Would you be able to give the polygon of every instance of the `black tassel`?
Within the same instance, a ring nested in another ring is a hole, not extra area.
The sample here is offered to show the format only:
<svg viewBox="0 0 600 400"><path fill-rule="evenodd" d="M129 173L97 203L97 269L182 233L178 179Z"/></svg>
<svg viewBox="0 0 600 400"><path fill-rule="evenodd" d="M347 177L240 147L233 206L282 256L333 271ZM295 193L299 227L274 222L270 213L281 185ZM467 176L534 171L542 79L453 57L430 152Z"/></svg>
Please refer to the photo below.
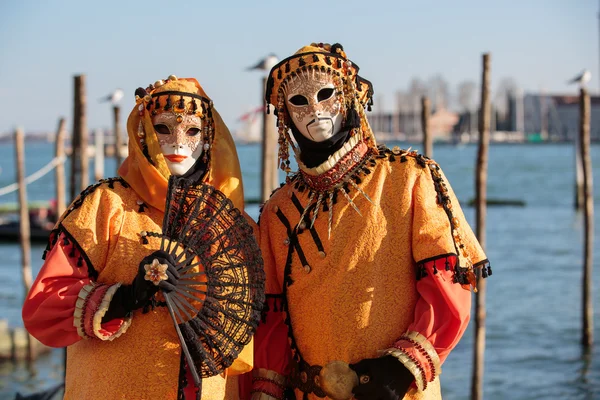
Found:
<svg viewBox="0 0 600 400"><path fill-rule="evenodd" d="M315 54L313 54L313 62L318 62L319 60L318 56Z"/></svg>
<svg viewBox="0 0 600 400"><path fill-rule="evenodd" d="M183 97L184 96L180 96L178 108L183 109L185 107L185 103Z"/></svg>
<svg viewBox="0 0 600 400"><path fill-rule="evenodd" d="M342 67L342 63L340 58L337 58L337 68L341 69Z"/></svg>
<svg viewBox="0 0 600 400"><path fill-rule="evenodd" d="M171 105L170 96L167 96L166 105L165 103L164 110L166 111L170 109L171 107Z"/></svg>
<svg viewBox="0 0 600 400"><path fill-rule="evenodd" d="M403 163L407 161L407 160L406 156L402 155L400 161L401 159L401 163Z"/></svg>
<svg viewBox="0 0 600 400"><path fill-rule="evenodd" d="M68 243L70 243L68 238L65 235L63 238L63 246L66 246L70 244Z"/></svg>
<svg viewBox="0 0 600 400"><path fill-rule="evenodd" d="M151 102L153 101L149 101L146 106L146 110L149 111L150 111L151 108L153 103Z"/></svg>
<svg viewBox="0 0 600 400"><path fill-rule="evenodd" d="M449 257L446 257L445 266L445 270L448 271L450 270L450 264L448 258Z"/></svg>
<svg viewBox="0 0 600 400"><path fill-rule="evenodd" d="M299 192L301 193L305 191L306 187L304 185L300 185L298 189Z"/></svg>
<svg viewBox="0 0 600 400"><path fill-rule="evenodd" d="M274 312L278 312L279 311L277 305L277 299L275 299L277 298L273 299L273 310Z"/></svg>
<svg viewBox="0 0 600 400"><path fill-rule="evenodd" d="M268 301L265 301L264 306L261 313L261 321L262 323L266 323L266 321L267 313L270 311Z"/></svg>
<svg viewBox="0 0 600 400"><path fill-rule="evenodd" d="M138 213L142 213L144 212L146 207L148 207L144 204L146 203L141 203L140 205L139 203Z"/></svg>
<svg viewBox="0 0 600 400"><path fill-rule="evenodd" d="M146 236L142 236L141 240L142 242L142 244L147 244L149 243L147 238Z"/></svg>
<svg viewBox="0 0 600 400"><path fill-rule="evenodd" d="M290 72L290 65L288 61L285 65L285 72L288 73Z"/></svg>
<svg viewBox="0 0 600 400"><path fill-rule="evenodd" d="M334 193L333 199L333 203L334 205L337 204L337 197L338 193L337 189Z"/></svg>
<svg viewBox="0 0 600 400"><path fill-rule="evenodd" d="M138 87L135 91L135 95L136 95L141 98L145 97L145 96L147 93L145 89L141 87Z"/></svg>
<svg viewBox="0 0 600 400"><path fill-rule="evenodd" d="M354 180L356 184L358 184L362 183L362 178L361 180L360 176L357 175L353 177Z"/></svg>
<svg viewBox="0 0 600 400"><path fill-rule="evenodd" d="M77 264L78 267L82 267L83 265L83 259L81 255L80 255L78 259Z"/></svg>
<svg viewBox="0 0 600 400"><path fill-rule="evenodd" d="M266 114L270 114L270 105L268 104L266 104Z"/></svg>
<svg viewBox="0 0 600 400"><path fill-rule="evenodd" d="M75 247L74 243L71 248L71 252L69 253L69 257L71 258L75 258L76 256Z"/></svg>
<svg viewBox="0 0 600 400"><path fill-rule="evenodd" d="M393 162L394 161L397 159L395 158L394 154L392 154L389 156L389 160Z"/></svg>
<svg viewBox="0 0 600 400"><path fill-rule="evenodd" d="M492 272L491 265L489 265L488 264L487 269L488 276L491 276L492 274Z"/></svg>
<svg viewBox="0 0 600 400"><path fill-rule="evenodd" d="M306 63L303 57L300 57L299 60L299 66L301 67L305 65Z"/></svg>
<svg viewBox="0 0 600 400"><path fill-rule="evenodd" d="M436 274L438 273L438 271L436 267L435 260L433 263L433 273Z"/></svg>
<svg viewBox="0 0 600 400"><path fill-rule="evenodd" d="M345 128L350 128L348 129L356 128L360 126L360 118L354 106L353 102L350 107L347 110L345 125Z"/></svg>
<svg viewBox="0 0 600 400"><path fill-rule="evenodd" d="M282 73L281 69L278 69L278 73L277 77L278 79L282 79Z"/></svg>
<svg viewBox="0 0 600 400"><path fill-rule="evenodd" d="M327 65L332 65L331 57L330 56L326 56L325 59L325 63L326 61Z"/></svg>
<svg viewBox="0 0 600 400"><path fill-rule="evenodd" d="M351 192L350 191L350 188L348 184L349 183L345 183L343 186L343 190L347 193Z"/></svg>
<svg viewBox="0 0 600 400"><path fill-rule="evenodd" d="M427 276L427 274L425 268L423 264L419 264L417 267L417 274L416 279L417 281Z"/></svg>
<svg viewBox="0 0 600 400"><path fill-rule="evenodd" d="M484 266L481 271L482 272L482 276L483 278L487 278L488 277L487 268Z"/></svg>
<svg viewBox="0 0 600 400"><path fill-rule="evenodd" d="M329 211L329 208L327 202L324 202L323 205L323 211L325 212Z"/></svg>
<svg viewBox="0 0 600 400"><path fill-rule="evenodd" d="M114 189L114 181L110 180L108 182L108 186L110 189Z"/></svg>

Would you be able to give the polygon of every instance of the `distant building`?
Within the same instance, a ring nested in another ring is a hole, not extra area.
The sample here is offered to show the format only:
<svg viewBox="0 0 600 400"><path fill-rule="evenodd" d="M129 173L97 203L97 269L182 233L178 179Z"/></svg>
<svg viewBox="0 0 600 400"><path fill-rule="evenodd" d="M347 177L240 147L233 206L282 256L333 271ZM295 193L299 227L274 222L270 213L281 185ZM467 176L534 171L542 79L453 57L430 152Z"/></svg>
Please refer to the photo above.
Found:
<svg viewBox="0 0 600 400"><path fill-rule="evenodd" d="M376 137L381 140L398 140L416 142L423 140L423 133L421 117L421 112L408 112L404 111L395 113L379 113L367 114L367 118ZM434 141L451 141L454 127L459 120L459 115L446 109L440 109L433 112L430 117L429 123L430 131Z"/></svg>
<svg viewBox="0 0 600 400"><path fill-rule="evenodd" d="M523 120L519 123L518 118L512 118L513 122L512 129L517 130L518 125L522 125L525 134L531 137L539 136L540 140L555 141L572 141L579 133L579 96L569 95L556 95L526 94L522 100ZM600 96L591 96L591 116L590 133L592 141L600 141ZM509 111L516 117L519 109L518 99L512 98L510 104Z"/></svg>

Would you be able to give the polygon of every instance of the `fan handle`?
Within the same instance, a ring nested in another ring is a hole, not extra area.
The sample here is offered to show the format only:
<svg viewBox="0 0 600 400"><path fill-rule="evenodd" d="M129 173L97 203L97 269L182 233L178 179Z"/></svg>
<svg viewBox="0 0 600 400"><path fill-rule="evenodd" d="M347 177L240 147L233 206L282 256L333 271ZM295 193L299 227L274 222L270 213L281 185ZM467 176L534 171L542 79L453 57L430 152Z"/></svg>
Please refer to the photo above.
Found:
<svg viewBox="0 0 600 400"><path fill-rule="evenodd" d="M167 307L172 319L184 353L187 361L188 366L192 374L195 384L197 388L201 388L201 379L198 374L195 367L194 361L189 351L177 322L174 312L172 302L168 293L162 293L166 301Z"/></svg>

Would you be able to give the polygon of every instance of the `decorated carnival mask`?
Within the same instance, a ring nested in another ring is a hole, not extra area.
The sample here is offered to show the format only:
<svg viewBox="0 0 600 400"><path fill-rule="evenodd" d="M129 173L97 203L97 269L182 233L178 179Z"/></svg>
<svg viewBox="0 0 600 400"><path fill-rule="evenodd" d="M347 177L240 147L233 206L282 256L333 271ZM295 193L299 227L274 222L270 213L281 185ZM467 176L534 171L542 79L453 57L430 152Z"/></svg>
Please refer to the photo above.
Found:
<svg viewBox="0 0 600 400"><path fill-rule="evenodd" d="M163 112L152 117L152 121L158 140L161 149L171 174L178 176L183 175L190 170L202 154L203 149L202 130L202 120L200 116L192 114L169 112Z"/></svg>
<svg viewBox="0 0 600 400"><path fill-rule="evenodd" d="M333 76L319 70L307 70L295 76L286 86L285 95L286 106L291 119L298 130L304 137L315 142L323 142L336 134L342 129L343 116L341 112L340 96L338 95Z"/></svg>

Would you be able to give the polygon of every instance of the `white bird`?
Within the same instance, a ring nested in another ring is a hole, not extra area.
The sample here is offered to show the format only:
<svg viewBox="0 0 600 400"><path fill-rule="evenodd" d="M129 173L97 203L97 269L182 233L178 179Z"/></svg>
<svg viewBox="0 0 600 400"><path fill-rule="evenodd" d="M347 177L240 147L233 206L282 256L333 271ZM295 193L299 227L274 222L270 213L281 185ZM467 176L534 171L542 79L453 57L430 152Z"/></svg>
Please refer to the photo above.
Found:
<svg viewBox="0 0 600 400"><path fill-rule="evenodd" d="M118 88L108 95L99 99L99 102L110 102L114 105L118 104L123 97L124 93L122 89Z"/></svg>
<svg viewBox="0 0 600 400"><path fill-rule="evenodd" d="M262 59L255 65L247 68L247 70L257 70L270 71L273 66L278 63L278 59L275 54L271 53L266 57Z"/></svg>
<svg viewBox="0 0 600 400"><path fill-rule="evenodd" d="M569 81L568 82L569 84L578 83L581 87L585 86L585 84L591 80L591 73L589 70L585 69L578 75Z"/></svg>

